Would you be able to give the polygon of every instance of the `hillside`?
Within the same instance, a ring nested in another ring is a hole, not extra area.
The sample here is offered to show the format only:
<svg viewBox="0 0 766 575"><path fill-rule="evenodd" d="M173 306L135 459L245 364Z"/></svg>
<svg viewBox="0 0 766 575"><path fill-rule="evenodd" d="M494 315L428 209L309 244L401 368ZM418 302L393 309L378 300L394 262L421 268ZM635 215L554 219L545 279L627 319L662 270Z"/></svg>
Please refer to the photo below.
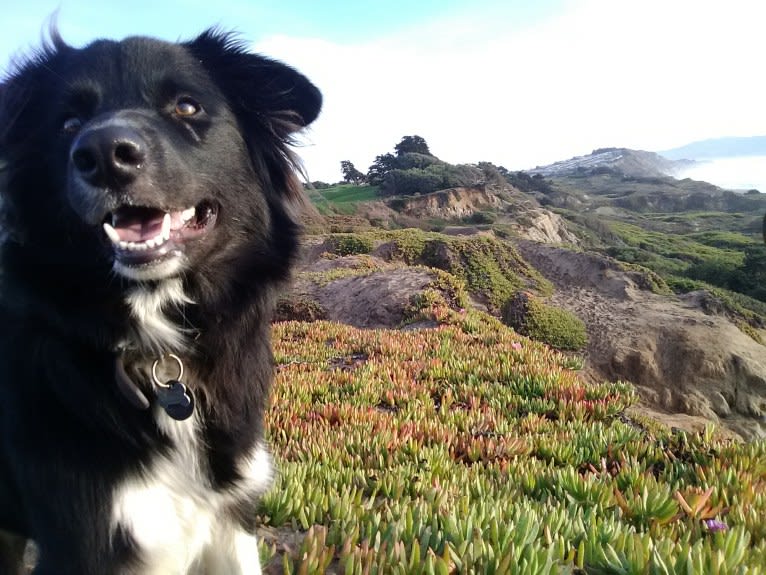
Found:
<svg viewBox="0 0 766 575"><path fill-rule="evenodd" d="M560 161L550 165L527 170L531 174L539 174L546 177L556 177L580 175L591 175L601 173L619 173L620 175L637 178L649 178L673 175L688 167L690 162L680 157L677 162L655 153L621 148L604 148L593 151L591 154Z"/></svg>
<svg viewBox="0 0 766 575"><path fill-rule="evenodd" d="M450 166L425 151L378 158L380 185L337 185L310 192L324 218L308 221L302 260L291 291L280 302L274 330L278 379L268 429L281 474L257 512L268 573L572 573L680 573L763 574L766 555L763 487L766 483L766 253L760 227L765 207L760 196L731 197L715 186L658 175L629 175L605 166L554 176L509 172L499 165ZM422 186L467 177L473 182L407 195L396 193L402 184Z"/></svg>
<svg viewBox="0 0 766 575"><path fill-rule="evenodd" d="M589 381L629 381L637 386L647 406L670 413L678 413L719 425L745 438L766 437L761 420L766 410L761 398L766 392L766 366L762 342L766 338L765 305L736 299L709 288L674 296L664 279L645 268L625 263L596 253L575 252L552 246L559 243L503 238L489 230L483 232L467 227L460 233L449 227L450 234L412 230L374 230L315 237L307 244L301 271L296 277L293 294L281 304L279 318L306 320L326 319L364 328L398 328L419 323L431 305L440 304L456 312L469 306L500 317L506 305L518 292L538 294L557 308L566 310L584 321L589 341L583 352L582 376ZM563 341L556 331L542 340Z"/></svg>
<svg viewBox="0 0 766 575"><path fill-rule="evenodd" d="M766 273L766 250L761 246L766 194L733 194L710 184L658 174L672 166L654 153L612 148L543 168L537 173L514 173L487 163L461 168L461 173L484 174L474 187L458 187L406 196L382 192L374 186L341 186L318 191L328 222L314 229L346 233L333 237L317 234L296 285L299 303L283 307L284 317L301 318L301 313L360 326L397 327L410 321L410 300L430 291L440 280L429 270L438 269L466 284L468 304L500 317L503 307L518 290L528 290L585 321L590 341L585 356L583 376L592 381L622 379L638 385L646 407L700 417L748 438L766 435L760 419L766 411L757 398L766 380L766 367L758 361L742 364L752 383L753 400L735 399L737 354L746 349L757 358L766 340L766 298L761 277ZM702 359L679 363L657 354L668 338L685 343L672 347L677 355L691 357L704 342L726 341L720 350L703 350ZM389 163L404 176L413 160L456 171L434 156L407 152ZM679 380L704 382L710 393L687 392L694 401L661 390L683 389ZM529 248L538 244L562 246L555 264L538 249ZM633 288L612 293L599 291L610 282ZM581 261L562 276L554 274L565 261ZM530 269L555 285L553 293L531 273ZM720 366L706 376L698 370L706 363ZM400 235L399 228L420 228L423 232ZM571 249L589 250L588 260ZM515 253L511 261L503 261L502 253ZM630 334L644 334L640 341Z"/></svg>
<svg viewBox="0 0 766 575"><path fill-rule="evenodd" d="M766 194L745 195L723 190L713 185L688 179L678 180L669 177L649 178L637 178L615 174L600 174L589 176L576 176L565 178L552 178L551 183L555 184L555 192L539 197L543 204L553 207L575 209L582 213L594 212L600 215L612 215L627 221L635 221L638 216L715 212L723 214L742 214L746 217L736 231L755 233L760 226L759 216L766 206ZM708 229L701 223L697 231Z"/></svg>
<svg viewBox="0 0 766 575"><path fill-rule="evenodd" d="M706 182L671 177L674 172L683 170L687 164L683 161L671 162L654 153L614 148L596 151L592 154L536 168L528 173L544 176L548 183L545 189L532 190L532 194L546 206L575 209L581 212L593 212L631 219L631 213L647 214L693 212L749 213L756 220L766 209L766 194L743 194L725 190Z"/></svg>
<svg viewBox="0 0 766 575"><path fill-rule="evenodd" d="M482 313L433 307L431 315L441 326L435 329L360 329L334 322L281 322L274 329L277 381L266 427L280 474L256 511L267 574L389 574L512 573L522 575L617 573L706 573L760 575L766 562L766 533L762 519L766 509L766 442L742 445L717 437L710 429L692 433L670 429L631 411L637 398L628 384L586 384L577 377L573 359L520 336Z"/></svg>
<svg viewBox="0 0 766 575"><path fill-rule="evenodd" d="M631 381L647 405L666 413L660 419L680 427L693 420L712 422L750 439L766 436L764 421L766 414L766 352L763 345L738 328L736 319L727 316L719 300L703 290L676 296L657 292L657 288L646 283L647 275L625 269L616 261L605 260L596 254L569 252L560 248L522 240L516 245L522 256L555 285L551 302L577 314L587 324L589 337L587 361L581 374L591 381Z"/></svg>

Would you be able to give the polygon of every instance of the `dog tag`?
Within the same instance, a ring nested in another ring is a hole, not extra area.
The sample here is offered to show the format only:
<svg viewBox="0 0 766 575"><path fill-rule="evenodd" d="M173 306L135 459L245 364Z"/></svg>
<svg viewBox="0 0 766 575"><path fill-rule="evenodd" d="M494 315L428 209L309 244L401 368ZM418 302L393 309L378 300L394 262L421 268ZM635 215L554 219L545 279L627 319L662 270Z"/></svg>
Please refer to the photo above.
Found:
<svg viewBox="0 0 766 575"><path fill-rule="evenodd" d="M191 391L181 382L177 380L170 380L163 386L157 386L156 390L158 403L172 419L181 421L190 417L194 410L194 400Z"/></svg>

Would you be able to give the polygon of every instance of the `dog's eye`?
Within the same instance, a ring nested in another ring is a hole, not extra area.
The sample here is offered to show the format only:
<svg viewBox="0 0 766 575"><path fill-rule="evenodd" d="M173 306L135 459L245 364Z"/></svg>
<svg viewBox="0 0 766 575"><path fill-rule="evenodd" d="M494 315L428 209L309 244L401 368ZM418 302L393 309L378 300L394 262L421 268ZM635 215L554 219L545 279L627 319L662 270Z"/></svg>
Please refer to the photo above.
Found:
<svg viewBox="0 0 766 575"><path fill-rule="evenodd" d="M194 100L188 97L183 97L178 99L175 105L175 112L178 116L187 117L193 116L201 111L201 105Z"/></svg>
<svg viewBox="0 0 766 575"><path fill-rule="evenodd" d="M63 132L71 134L75 133L82 127L82 122L79 118L75 117L69 117L63 122L62 126Z"/></svg>

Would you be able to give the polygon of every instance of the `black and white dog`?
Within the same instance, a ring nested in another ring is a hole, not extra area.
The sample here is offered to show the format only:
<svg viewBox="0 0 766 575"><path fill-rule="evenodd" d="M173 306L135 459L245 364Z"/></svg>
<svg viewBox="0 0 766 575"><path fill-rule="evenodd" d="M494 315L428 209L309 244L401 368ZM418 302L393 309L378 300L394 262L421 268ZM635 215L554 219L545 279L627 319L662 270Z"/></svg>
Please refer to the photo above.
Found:
<svg viewBox="0 0 766 575"><path fill-rule="evenodd" d="M263 442L264 415L273 374L269 322L276 291L288 275L297 247L296 205L303 198L289 146L292 135L318 117L322 95L305 77L286 65L248 52L233 37L211 29L188 43L174 44L136 36L119 42L99 40L80 50L66 45L54 31L51 42L16 68L0 83L0 199L2 203L0 294L0 572L19 573L24 541L34 539L39 551L36 574L92 574L261 573L253 523L255 498L270 484L271 461Z"/></svg>

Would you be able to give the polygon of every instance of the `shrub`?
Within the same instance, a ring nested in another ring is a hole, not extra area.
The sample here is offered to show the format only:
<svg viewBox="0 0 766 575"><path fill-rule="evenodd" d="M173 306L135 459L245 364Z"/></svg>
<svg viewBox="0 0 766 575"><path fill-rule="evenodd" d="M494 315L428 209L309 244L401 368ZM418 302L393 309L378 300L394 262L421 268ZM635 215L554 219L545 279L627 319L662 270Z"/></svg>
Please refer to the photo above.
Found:
<svg viewBox="0 0 766 575"><path fill-rule="evenodd" d="M670 288L676 293L682 294L706 288L707 286L701 281L681 276L667 276L666 281Z"/></svg>
<svg viewBox="0 0 766 575"><path fill-rule="evenodd" d="M540 174L529 175L528 173L519 171L520 172L507 172L505 175L506 181L521 191L529 194L536 193L549 194L554 192L549 182Z"/></svg>
<svg viewBox="0 0 766 575"><path fill-rule="evenodd" d="M413 195L417 193L429 193L440 189L443 180L437 175L422 169L416 168L406 170L394 169L385 174L382 185L382 189L386 195Z"/></svg>
<svg viewBox="0 0 766 575"><path fill-rule="evenodd" d="M371 237L357 234L338 234L333 239L334 248L333 253L341 256L365 254L371 253L373 249L373 241Z"/></svg>
<svg viewBox="0 0 766 575"><path fill-rule="evenodd" d="M402 198L396 197L388 200L388 205L392 210L400 212L404 210L407 206L407 200Z"/></svg>
<svg viewBox="0 0 766 575"><path fill-rule="evenodd" d="M755 328L744 322L740 321L736 323L738 329L753 339L753 340L762 345L766 345L766 343L759 333Z"/></svg>
<svg viewBox="0 0 766 575"><path fill-rule="evenodd" d="M472 214L464 219L466 223L479 225L486 224L491 224L495 222L496 218L495 214L490 212L482 211L477 211Z"/></svg>
<svg viewBox="0 0 766 575"><path fill-rule="evenodd" d="M283 298L278 301L274 316L274 321L300 321L311 322L321 320L326 318L326 311L319 303L311 299L299 296Z"/></svg>
<svg viewBox="0 0 766 575"><path fill-rule="evenodd" d="M588 341L585 323L569 311L546 304L538 298L527 292L519 291L503 306L502 313L503 321L518 332L531 338L563 350L581 350L586 346Z"/></svg>
<svg viewBox="0 0 766 575"><path fill-rule="evenodd" d="M425 167L417 167L405 168L397 167L386 172L382 179L381 193L387 196L425 194L448 188L473 186L483 182L482 171L474 166L466 165L451 165L437 160L427 165L416 161ZM406 154L412 161L423 159L418 154Z"/></svg>
<svg viewBox="0 0 766 575"><path fill-rule="evenodd" d="M674 293L664 278L652 270L639 264L631 263L620 261L617 265L622 269L631 272L635 272L632 277L640 289L647 289L657 294L664 295L671 295Z"/></svg>
<svg viewBox="0 0 766 575"><path fill-rule="evenodd" d="M486 305L491 313L498 313L506 300L516 291L525 287L532 287L537 290L544 291L551 289L549 284L535 269L531 267L511 245L486 236L451 237L430 238L423 244L417 262L427 266L447 271L462 279L477 299Z"/></svg>
<svg viewBox="0 0 766 575"><path fill-rule="evenodd" d="M691 279L698 280L725 288L732 288L731 282L739 266L736 262L724 261L717 259L713 259L691 265L686 271L686 275Z"/></svg>

